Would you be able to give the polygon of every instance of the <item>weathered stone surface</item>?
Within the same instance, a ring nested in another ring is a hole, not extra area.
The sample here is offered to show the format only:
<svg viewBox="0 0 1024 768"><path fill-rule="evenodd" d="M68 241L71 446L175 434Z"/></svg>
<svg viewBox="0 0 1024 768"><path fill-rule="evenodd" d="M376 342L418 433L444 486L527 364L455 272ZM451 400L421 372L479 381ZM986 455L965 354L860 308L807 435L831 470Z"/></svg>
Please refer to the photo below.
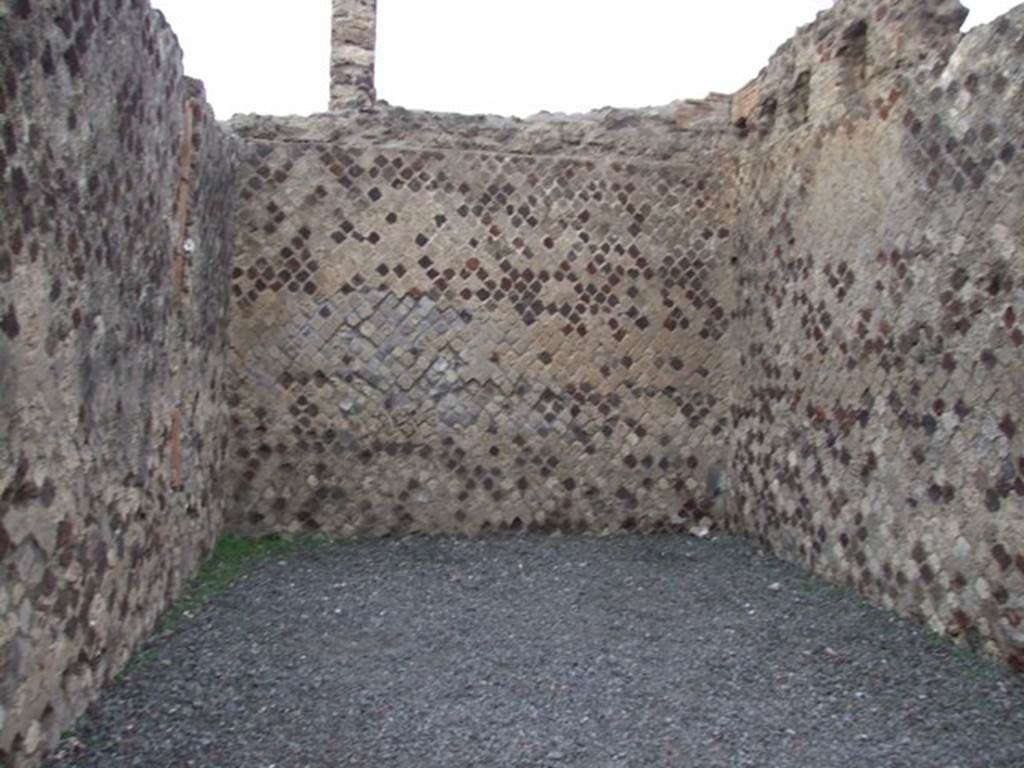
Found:
<svg viewBox="0 0 1024 768"><path fill-rule="evenodd" d="M236 152L204 103L201 85L183 78L176 40L162 18L143 4L42 2L8 4L13 11L0 17L0 297L0 448L0 764L32 765L118 669L190 575L222 525L223 495L218 479L224 464L225 417L222 401L230 213Z"/></svg>
<svg viewBox="0 0 1024 768"><path fill-rule="evenodd" d="M350 146L368 146L499 152L503 154L594 156L620 155L667 162L684 154L688 157L719 151L718 138L729 126L729 102L713 94L706 99L675 102L667 106L638 109L606 108L583 114L541 113L526 119L488 115L466 115L409 110L379 102L372 108L357 110L350 109L306 117L272 117L256 115L236 115L226 124L238 137L254 141L340 143Z"/></svg>
<svg viewBox="0 0 1024 768"><path fill-rule="evenodd" d="M957 31L964 12L956 2L841 2L787 44L734 104L734 118L743 139L738 187L738 310L732 327L742 369L734 395L732 480L736 504L727 521L783 554L898 610L922 615L935 630L979 644L1024 670L1024 440L1020 424L1024 403L1024 199L1020 185L1024 139L1024 6L964 36Z"/></svg>
<svg viewBox="0 0 1024 768"><path fill-rule="evenodd" d="M239 217L231 340L233 454L231 526L246 531L318 529L342 534L535 528L567 531L680 528L707 514L724 493L718 476L727 454L727 393L736 363L725 340L732 311L730 167L709 150L665 164L624 157L451 150L425 145L430 135L409 135L412 148L287 140L250 142Z"/></svg>
<svg viewBox="0 0 1024 768"><path fill-rule="evenodd" d="M376 37L376 0L332 0L332 36L330 110L338 110L354 108L361 109L372 107L376 99L374 80L374 68Z"/></svg>
<svg viewBox="0 0 1024 768"><path fill-rule="evenodd" d="M953 0L841 0L783 46L760 75L737 94L657 108L511 119L412 112L372 102L373 3L335 2L334 113L299 119L246 116L217 127L196 83L183 78L175 38L145 3L48 1L0 4L0 658L0 761L30 766L119 666L178 590L223 524L251 533L316 529L348 535L411 531L708 529L709 517L876 600L1024 667L1024 248L1024 8L962 36L963 9Z"/></svg>

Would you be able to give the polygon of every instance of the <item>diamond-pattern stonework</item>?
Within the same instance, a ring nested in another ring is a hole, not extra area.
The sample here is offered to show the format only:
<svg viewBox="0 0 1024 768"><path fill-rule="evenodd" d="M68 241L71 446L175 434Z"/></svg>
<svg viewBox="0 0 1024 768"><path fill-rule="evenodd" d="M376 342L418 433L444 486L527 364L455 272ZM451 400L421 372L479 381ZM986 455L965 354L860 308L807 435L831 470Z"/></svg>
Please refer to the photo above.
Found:
<svg viewBox="0 0 1024 768"><path fill-rule="evenodd" d="M249 158L233 283L235 313L231 333L235 525L246 530L315 528L343 534L535 528L565 531L676 528L709 514L722 491L730 357L723 343L734 300L727 279L733 213L716 166L601 159L284 142L254 142Z"/></svg>
<svg viewBox="0 0 1024 768"><path fill-rule="evenodd" d="M184 79L175 36L146 0L14 0L0 4L0 764L36 768L47 750L124 664L220 533L319 532L340 536L521 530L606 532L732 528L775 552L1024 671L1024 7L962 35L965 9L955 0L839 0L780 48L757 78L737 93L658 107L520 119L416 112L374 102L375 0L333 0L332 113L299 118L243 116L218 126L197 82Z"/></svg>
<svg viewBox="0 0 1024 768"><path fill-rule="evenodd" d="M757 103L747 124L749 149L739 175L739 305L734 330L742 368L732 410L736 444L731 473L738 493L727 519L780 552L903 612L921 613L935 630L1002 654L1018 669L1024 669L1024 330L1024 202L1021 192L1024 96L1024 7L960 39L958 4L858 3L843 4L826 18L832 35L821 35L821 27L801 32L755 85ZM912 64L885 70L886 50L897 44ZM802 83L809 89L805 113L783 106ZM848 79L859 71L868 82L852 89Z"/></svg>

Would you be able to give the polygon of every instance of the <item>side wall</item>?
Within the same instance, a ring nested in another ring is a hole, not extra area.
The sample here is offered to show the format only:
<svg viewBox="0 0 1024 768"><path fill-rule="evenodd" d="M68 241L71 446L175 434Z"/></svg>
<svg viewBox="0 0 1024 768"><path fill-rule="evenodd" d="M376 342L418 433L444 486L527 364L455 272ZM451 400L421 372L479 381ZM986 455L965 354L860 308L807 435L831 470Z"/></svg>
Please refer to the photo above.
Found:
<svg viewBox="0 0 1024 768"><path fill-rule="evenodd" d="M735 100L737 126L747 136L740 182L739 300L733 338L743 358L733 413L736 442L732 465L737 501L731 523L777 551L905 613L922 615L934 629L978 643L1024 669L1024 250L1024 7L960 40L961 8L954 2L929 3L843 1L781 49L767 70Z"/></svg>
<svg viewBox="0 0 1024 768"><path fill-rule="evenodd" d="M225 457L222 391L229 266L227 215L233 206L235 159L233 144L214 123L198 84L184 80L176 39L161 17L142 2L51 2L7 2L0 9L0 498L0 764L31 764L112 677L194 570L221 526L224 500L219 478Z"/></svg>
<svg viewBox="0 0 1024 768"><path fill-rule="evenodd" d="M684 147L671 162L632 155L627 140L615 145L620 154L592 152L578 145L601 126L490 124L465 118L377 112L370 139L358 133L358 115L240 126L249 141L234 269L229 388L232 398L231 527L246 531L318 529L342 535L414 531L473 532L523 528L566 531L679 528L707 514L723 493L731 357L725 342L732 310L730 164L715 152L715 134L683 132L669 118L662 138ZM562 141L566 133L579 132L576 146ZM429 129L408 130L418 120Z"/></svg>

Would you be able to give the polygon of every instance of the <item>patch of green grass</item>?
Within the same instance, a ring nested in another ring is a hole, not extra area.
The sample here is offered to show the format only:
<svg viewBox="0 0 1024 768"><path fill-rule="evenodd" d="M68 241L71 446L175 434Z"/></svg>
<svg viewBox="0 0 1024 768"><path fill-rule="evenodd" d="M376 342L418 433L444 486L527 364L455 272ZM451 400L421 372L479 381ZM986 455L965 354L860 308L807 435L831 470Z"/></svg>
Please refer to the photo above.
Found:
<svg viewBox="0 0 1024 768"><path fill-rule="evenodd" d="M297 545L296 541L273 535L259 539L251 539L233 536L227 536L219 540L210 556L202 565L185 593L172 608L167 611L158 624L157 632L171 631L214 596L228 591L237 581L240 576L255 565L271 557L292 551Z"/></svg>
<svg viewBox="0 0 1024 768"><path fill-rule="evenodd" d="M90 733L84 725L84 717L82 721L73 728L62 730L60 736L60 745L55 754L59 757L67 757L72 755L80 749L103 749L110 745L110 740L97 734Z"/></svg>
<svg viewBox="0 0 1024 768"><path fill-rule="evenodd" d="M973 635L969 635L965 642L958 642L950 637L942 635L925 626L923 630L928 644L932 649L948 656L958 664L972 677L979 677L986 673L1003 671L1000 662L994 658L984 653L980 646L980 641Z"/></svg>
<svg viewBox="0 0 1024 768"><path fill-rule="evenodd" d="M922 631L930 648L953 661L967 678L988 685L998 682L1004 682L1024 690L1024 680L1012 670L1005 660L987 651L982 637L976 627L968 627L964 636L959 639L940 634L929 627L923 627Z"/></svg>
<svg viewBox="0 0 1024 768"><path fill-rule="evenodd" d="M246 571L275 555L280 555L292 551L299 543L294 540L288 540L276 535L258 539L249 539L233 536L227 536L218 541L209 557L201 566L181 597L158 621L155 632L159 634L171 632L211 598L229 590ZM122 669L111 678L113 685L119 685L157 659L159 654L156 647L144 645L136 651Z"/></svg>
<svg viewBox="0 0 1024 768"><path fill-rule="evenodd" d="M112 680L115 685L119 685L123 683L127 677L131 676L134 672L157 658L157 652L155 648L147 647L136 652L125 665L122 670L114 675Z"/></svg>
<svg viewBox="0 0 1024 768"><path fill-rule="evenodd" d="M850 590L844 587L829 583L823 585L818 589L817 594L825 600L829 602L839 602L848 600L853 596Z"/></svg>

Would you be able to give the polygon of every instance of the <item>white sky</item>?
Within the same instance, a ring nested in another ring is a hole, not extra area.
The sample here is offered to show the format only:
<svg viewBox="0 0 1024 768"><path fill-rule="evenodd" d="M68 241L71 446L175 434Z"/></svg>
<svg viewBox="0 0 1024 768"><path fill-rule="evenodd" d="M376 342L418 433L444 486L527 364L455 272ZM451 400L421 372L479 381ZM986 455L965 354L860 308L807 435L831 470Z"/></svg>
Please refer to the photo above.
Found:
<svg viewBox="0 0 1024 768"><path fill-rule="evenodd" d="M482 112L525 116L542 110L576 112L606 106L633 107L664 104L679 98L699 98L711 91L733 92L757 75L775 49L832 0L630 0L626 3L603 0L378 0L377 96L399 106L468 113ZM219 119L236 113L303 114L326 111L329 86L330 0L152 0L168 17L184 48L186 73L202 80ZM989 21L1013 7L1019 0L963 0L973 10L965 27Z"/></svg>

